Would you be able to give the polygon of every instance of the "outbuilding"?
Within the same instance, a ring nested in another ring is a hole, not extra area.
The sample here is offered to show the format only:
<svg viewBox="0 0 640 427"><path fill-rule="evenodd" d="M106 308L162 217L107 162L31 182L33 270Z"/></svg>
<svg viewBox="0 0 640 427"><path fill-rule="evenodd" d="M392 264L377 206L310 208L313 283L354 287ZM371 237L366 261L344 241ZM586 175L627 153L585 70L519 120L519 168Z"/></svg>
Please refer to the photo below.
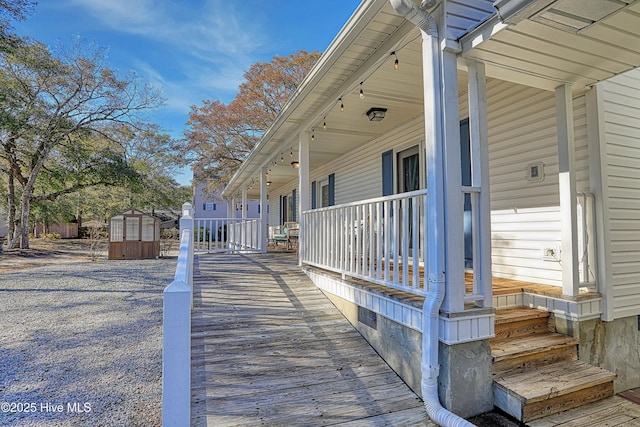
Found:
<svg viewBox="0 0 640 427"><path fill-rule="evenodd" d="M134 209L131 209L114 216L110 220L110 240L108 257L110 260L121 259L133 260L140 259L149 259L158 257L160 252L160 220L155 217Z"/></svg>

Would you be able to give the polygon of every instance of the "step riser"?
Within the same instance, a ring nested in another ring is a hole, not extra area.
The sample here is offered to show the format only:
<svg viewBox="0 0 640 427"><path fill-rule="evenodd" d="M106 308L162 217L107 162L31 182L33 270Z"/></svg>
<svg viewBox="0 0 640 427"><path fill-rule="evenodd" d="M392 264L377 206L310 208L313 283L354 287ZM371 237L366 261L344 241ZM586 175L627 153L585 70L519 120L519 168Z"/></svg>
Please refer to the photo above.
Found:
<svg viewBox="0 0 640 427"><path fill-rule="evenodd" d="M529 354L522 356L517 356L502 360L493 363L493 372L494 376L500 376L509 373L513 373L520 372L562 361L578 360L577 350L576 346L569 346L545 351L533 354Z"/></svg>
<svg viewBox="0 0 640 427"><path fill-rule="evenodd" d="M498 341L506 339L542 334L549 332L549 326L547 317L530 319L519 321L515 321L507 323L495 324L495 337L490 341Z"/></svg>
<svg viewBox="0 0 640 427"><path fill-rule="evenodd" d="M600 384L570 393L565 395L552 397L546 400L527 404L500 386L494 386L494 401L496 406L522 422L527 422L581 406L586 404L600 400L614 395L614 391L613 380L605 383Z"/></svg>

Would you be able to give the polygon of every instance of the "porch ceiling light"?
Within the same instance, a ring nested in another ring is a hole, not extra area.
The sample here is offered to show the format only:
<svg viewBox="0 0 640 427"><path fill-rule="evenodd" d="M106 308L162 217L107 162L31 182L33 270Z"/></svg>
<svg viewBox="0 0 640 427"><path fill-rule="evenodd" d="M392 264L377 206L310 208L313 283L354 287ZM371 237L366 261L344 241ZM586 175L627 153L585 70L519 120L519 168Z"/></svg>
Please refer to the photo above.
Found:
<svg viewBox="0 0 640 427"><path fill-rule="evenodd" d="M370 121L380 121L384 119L387 111L387 109L385 108L371 107L366 113L366 114Z"/></svg>
<svg viewBox="0 0 640 427"><path fill-rule="evenodd" d="M297 161L293 161L292 163L291 161L291 166L296 169L299 168L299 162Z"/></svg>

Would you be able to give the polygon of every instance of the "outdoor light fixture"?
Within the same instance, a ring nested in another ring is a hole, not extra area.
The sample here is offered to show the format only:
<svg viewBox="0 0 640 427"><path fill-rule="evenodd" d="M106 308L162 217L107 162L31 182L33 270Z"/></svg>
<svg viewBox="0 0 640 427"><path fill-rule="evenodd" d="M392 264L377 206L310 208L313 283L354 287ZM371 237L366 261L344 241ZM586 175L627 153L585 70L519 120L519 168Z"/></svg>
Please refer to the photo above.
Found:
<svg viewBox="0 0 640 427"><path fill-rule="evenodd" d="M380 121L384 119L387 111L387 109L385 108L371 107L366 113L366 114L370 121Z"/></svg>
<svg viewBox="0 0 640 427"><path fill-rule="evenodd" d="M272 181L266 181L266 185L269 186L271 185Z"/></svg>
<svg viewBox="0 0 640 427"><path fill-rule="evenodd" d="M291 166L296 169L299 168L299 162L297 161L293 161L292 163L291 161Z"/></svg>

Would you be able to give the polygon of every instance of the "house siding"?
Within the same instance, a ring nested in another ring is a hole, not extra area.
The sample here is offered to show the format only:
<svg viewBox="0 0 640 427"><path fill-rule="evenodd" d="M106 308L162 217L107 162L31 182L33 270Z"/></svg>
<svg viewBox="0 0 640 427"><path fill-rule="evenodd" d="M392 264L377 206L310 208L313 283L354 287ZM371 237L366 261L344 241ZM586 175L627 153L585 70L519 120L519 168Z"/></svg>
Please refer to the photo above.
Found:
<svg viewBox="0 0 640 427"><path fill-rule="evenodd" d="M542 249L546 247L556 248L561 245L561 231L559 197L555 93L522 86L499 80L490 80L487 85L489 132L489 150L492 220L492 256L494 276L557 286L562 286L562 267L560 262L542 260ZM586 124L586 105L584 95L574 99L575 169L578 192L589 192L589 169ZM527 167L535 163L542 163L544 167L544 180L537 182L529 182L526 177Z"/></svg>
<svg viewBox="0 0 640 427"><path fill-rule="evenodd" d="M611 283L607 284L614 319L640 314L640 167L640 146L637 139L640 134L640 71L635 70L614 78L603 84L604 112L604 121L606 144L602 161L605 165L606 176L602 177L605 190L605 206L609 220L609 231L610 275Z"/></svg>

